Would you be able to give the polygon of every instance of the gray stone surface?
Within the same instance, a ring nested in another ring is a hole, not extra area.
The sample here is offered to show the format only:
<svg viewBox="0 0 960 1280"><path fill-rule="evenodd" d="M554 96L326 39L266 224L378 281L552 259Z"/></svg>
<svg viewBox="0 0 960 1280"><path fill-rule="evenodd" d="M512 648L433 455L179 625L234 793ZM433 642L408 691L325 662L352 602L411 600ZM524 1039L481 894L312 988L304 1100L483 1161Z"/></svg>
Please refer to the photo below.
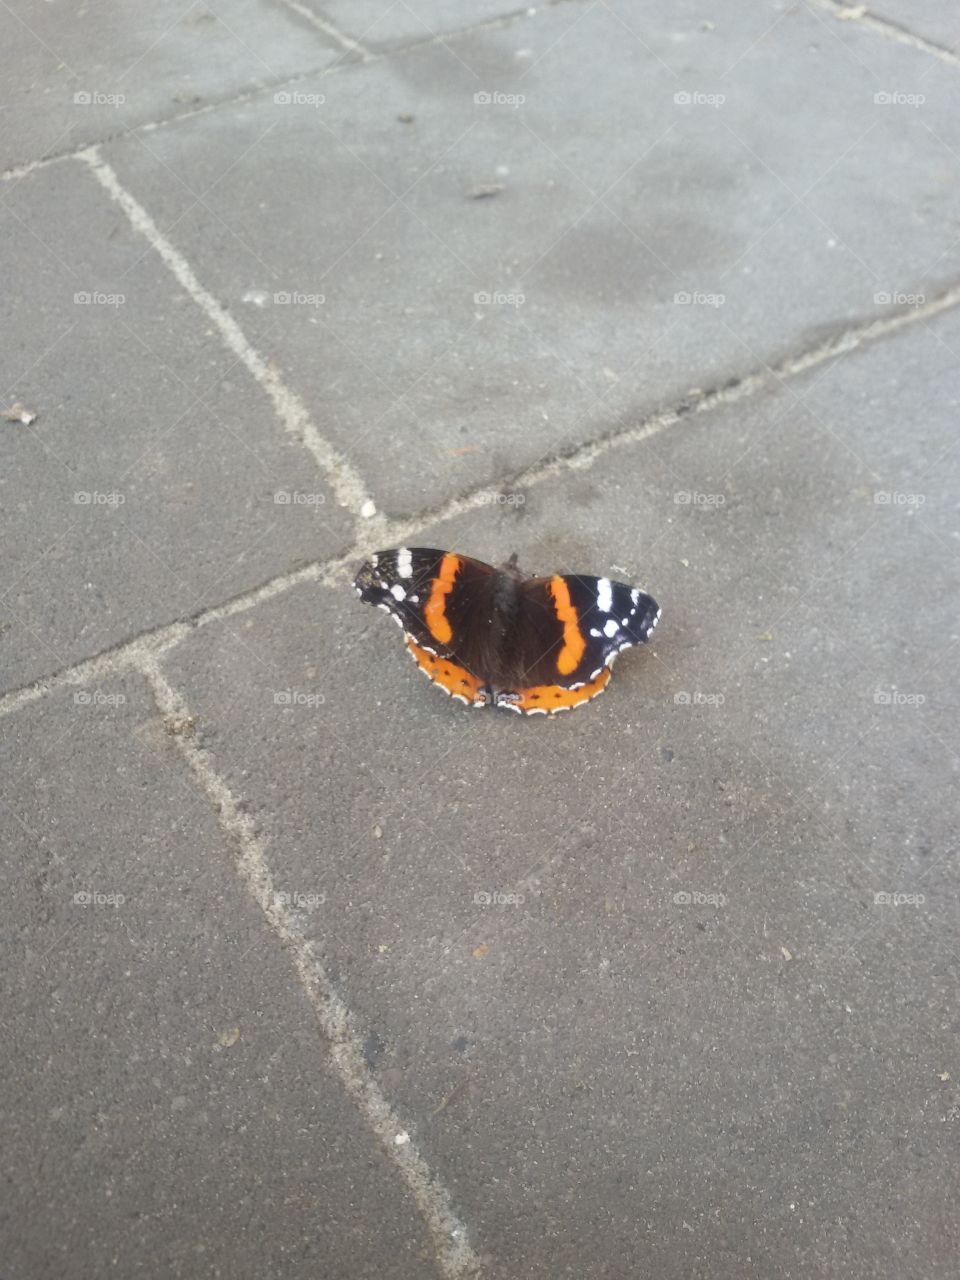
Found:
<svg viewBox="0 0 960 1280"><path fill-rule="evenodd" d="M550 8L525 23L469 35L297 85L302 98L323 94L322 104L258 102L157 131L147 152L134 140L105 148L126 183L173 231L172 238L255 336L278 324L281 367L392 512L409 512L672 401L693 387L714 385L812 343L828 329L890 312L874 297L907 289L933 293L956 275L960 261L954 180L960 141L953 70L853 25L835 40L819 16L795 6L741 4L710 24L693 5L654 26L660 7L650 3L624 21L607 6ZM324 305L284 306L282 316L241 300L253 289L324 296ZM875 94L909 84L923 73L924 108L875 103ZM190 200L217 178L206 204L240 237L223 253L223 224ZM255 150L223 176L223 155L235 156ZM603 49L602 77L584 49ZM476 93L508 95L508 101L474 102ZM492 185L504 190L477 200L468 193ZM506 300L475 305L478 293Z"/></svg>
<svg viewBox="0 0 960 1280"><path fill-rule="evenodd" d="M30 1280L114 1275L179 1277L354 1276L419 1280L434 1273L429 1248L411 1203L327 1066L328 1049L289 962L240 884L209 804L194 786L142 683L116 680L71 695L58 695L4 725L0 924L2 938L4 1135L0 1148L0 1240L5 1275Z"/></svg>
<svg viewBox="0 0 960 1280"><path fill-rule="evenodd" d="M170 0L135 6L120 0L98 0L90 4L74 0L55 5L36 0L10 0L0 8L0 47L4 52L4 80L0 118L0 169L63 153L141 125L183 113L264 84L330 64L341 54L322 34L273 0L218 0L214 6Z"/></svg>
<svg viewBox="0 0 960 1280"><path fill-rule="evenodd" d="M61 674L42 690L0 698L0 967L5 1031L0 1072L0 1270L6 1280L101 1276L468 1280L811 1280L953 1280L960 1244L954 1192L960 927L956 857L960 278L958 69L859 20L784 1L559 3L509 15L503 0L464 3L32 4L0 8L6 67L0 163L29 166L0 184L1 411L17 400L40 414L32 425L0 419L0 690ZM650 588L664 608L654 644L623 656L603 698L556 722L466 711L427 686L383 616L359 604L342 569L289 570L342 556L377 527L338 508L318 466L218 330L78 157L31 164L92 141L212 297L235 319L280 387L300 396L320 437L341 450L381 512L415 514L410 538L542 570L600 571ZM350 1101L289 954L243 890L230 818L236 802L279 892L314 896L299 918L348 1013L340 1028L365 1062ZM165 725L126 662L149 645L196 724ZM427 1170L417 1204L374 1131L381 1097ZM879 0L875 11L942 43L950 8ZM655 434L594 453L589 444L688 397L688 411ZM435 504L488 482L506 498L438 522ZM574 460L518 491L516 471L579 444ZM187 731L210 772L202 795L171 730ZM184 618L203 622L161 655L147 632ZM128 92L124 105L73 104L75 91ZM838 359L803 362L849 329ZM736 381L784 360L784 379ZM728 386L704 413L692 390Z"/></svg>
<svg viewBox="0 0 960 1280"><path fill-rule="evenodd" d="M368 50L381 50L395 47L400 44L423 41L453 33L472 26L523 13L523 6L506 0L416 0L412 5L405 0L394 3L389 0L332 0L331 4L317 0L304 0L304 6L316 14L321 21L332 21L340 30L359 42Z"/></svg>
<svg viewBox="0 0 960 1280"><path fill-rule="evenodd" d="M219 602L304 560L335 554L349 542L349 526L324 483L305 468L303 449L276 424L271 404L172 276L83 165L71 160L29 175L1 192L0 237L7 333L2 359L5 407L17 400L39 414L33 425L0 421L3 456L0 493L4 514L4 552L0 583L0 650L7 689L68 665L145 630ZM276 503L277 494L312 496L312 503Z"/></svg>
<svg viewBox="0 0 960 1280"><path fill-rule="evenodd" d="M960 14L956 5L950 0L923 0L922 4L912 3L908 0L877 0L869 5L870 12L895 23L905 31L913 33L945 48L960 52Z"/></svg>
<svg viewBox="0 0 960 1280"><path fill-rule="evenodd" d="M515 549L532 572L572 569L621 573L656 592L665 612L651 649L623 657L603 699L555 723L463 709L432 691L403 653L393 626L343 591L301 588L261 608L235 637L207 629L171 656L173 679L188 692L216 767L250 802L285 878L328 899L314 934L348 1001L383 1046L375 1070L447 1177L489 1254L491 1276L853 1276L952 1275L958 1245L948 1155L957 1106L952 998L960 957L953 793L956 783L957 429L959 321L954 316L805 375L790 386L604 458L589 471L531 491L509 513L464 517L419 539L493 557ZM500 892L524 901L478 906L474 895ZM300 693L299 705L275 707L276 690ZM913 894L920 902L886 903L875 895Z"/></svg>

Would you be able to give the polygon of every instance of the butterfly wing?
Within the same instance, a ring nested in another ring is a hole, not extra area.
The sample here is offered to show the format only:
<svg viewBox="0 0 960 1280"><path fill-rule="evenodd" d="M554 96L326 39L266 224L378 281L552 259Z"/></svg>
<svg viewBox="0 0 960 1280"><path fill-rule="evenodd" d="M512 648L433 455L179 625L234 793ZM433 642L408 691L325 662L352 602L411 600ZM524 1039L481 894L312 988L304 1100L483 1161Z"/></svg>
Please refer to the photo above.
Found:
<svg viewBox="0 0 960 1280"><path fill-rule="evenodd" d="M640 589L602 577L579 575L556 575L551 578L529 579L521 585L523 603L518 620L517 651L528 656L523 670L516 673L515 687L496 695L497 703L528 713L566 710L582 704L601 693L610 679L612 665L621 649L647 641L661 614L657 601Z"/></svg>
<svg viewBox="0 0 960 1280"><path fill-rule="evenodd" d="M482 706L489 700L482 647L475 639L486 634L482 622L494 569L482 562L455 553L431 548L400 548L380 551L361 567L354 584L361 599L390 613L403 629L408 648L421 670L447 693L471 705Z"/></svg>

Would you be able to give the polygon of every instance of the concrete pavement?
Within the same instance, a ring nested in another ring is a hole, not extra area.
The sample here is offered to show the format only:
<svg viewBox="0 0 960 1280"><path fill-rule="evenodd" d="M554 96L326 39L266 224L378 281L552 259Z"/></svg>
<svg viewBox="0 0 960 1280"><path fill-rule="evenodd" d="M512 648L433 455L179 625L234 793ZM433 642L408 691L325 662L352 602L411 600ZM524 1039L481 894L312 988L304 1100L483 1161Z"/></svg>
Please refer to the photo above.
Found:
<svg viewBox="0 0 960 1280"><path fill-rule="evenodd" d="M960 1117L954 996L960 959L955 833L960 239L957 28L949 6L786 4L558 3L541 7L295 2L62 10L21 0L0 12L9 65L0 117L5 399L0 493L6 553L0 599L5 1044L0 1273L8 1277L659 1277L949 1277L957 1267L952 1138ZM623 656L602 699L557 721L468 712L428 688L385 619L357 602L349 578L366 553L404 541L519 562L530 572L601 572L649 588L664 608L653 644Z"/></svg>

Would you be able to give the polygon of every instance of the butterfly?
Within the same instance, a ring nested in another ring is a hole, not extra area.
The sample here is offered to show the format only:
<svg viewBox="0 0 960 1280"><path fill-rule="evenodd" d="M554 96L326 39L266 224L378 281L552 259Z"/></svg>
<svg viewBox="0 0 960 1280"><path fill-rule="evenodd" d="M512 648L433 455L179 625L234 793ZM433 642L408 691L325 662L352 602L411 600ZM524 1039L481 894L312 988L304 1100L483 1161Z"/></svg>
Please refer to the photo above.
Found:
<svg viewBox="0 0 960 1280"><path fill-rule="evenodd" d="M515 556L500 569L450 550L402 547L378 552L360 568L353 584L361 599L390 613L403 629L406 645L420 669L447 694L473 707L492 705L527 714L550 714L579 706L602 692L611 677L613 661L621 650L648 640L661 615L657 601L640 589L602 577L569 574L530 578L517 569Z"/></svg>

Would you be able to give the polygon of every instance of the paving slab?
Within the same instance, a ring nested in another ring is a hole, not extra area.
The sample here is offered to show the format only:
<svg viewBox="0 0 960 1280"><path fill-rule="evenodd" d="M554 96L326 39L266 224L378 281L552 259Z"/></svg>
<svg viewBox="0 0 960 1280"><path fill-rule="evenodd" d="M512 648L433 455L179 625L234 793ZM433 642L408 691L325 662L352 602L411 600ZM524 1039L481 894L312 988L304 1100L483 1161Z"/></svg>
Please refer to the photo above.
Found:
<svg viewBox="0 0 960 1280"><path fill-rule="evenodd" d="M52 5L28 0L10 0L0 11L0 45L5 51L4 89L0 115L0 170L25 164L49 155L63 153L156 120L164 119L306 71L332 64L343 53L331 40L286 7L266 0L251 4L236 0L217 0L216 6L170 0L134 7L120 0L100 0L95 4Z"/></svg>
<svg viewBox="0 0 960 1280"><path fill-rule="evenodd" d="M949 0L927 0L921 5L913 4L908 0L878 0L868 6L870 13L895 23L904 31L914 34L950 50L960 52L960 16L955 5Z"/></svg>
<svg viewBox="0 0 960 1280"><path fill-rule="evenodd" d="M299 892L326 896L308 927L376 1049L374 1069L464 1210L490 1277L768 1277L950 1277L958 1248L949 1149L958 1111L952 994L960 968L960 919L952 795L959 766L953 664L958 633L955 493L960 465L951 405L960 393L960 318L953 314L811 372L782 387L607 456L504 505L428 530L416 541L500 559L515 550L529 571L604 571L655 591L665 611L653 645L622 657L604 698L556 722L465 710L429 687L402 651L395 628L344 590L300 587L238 621L242 640L209 627L169 655L169 670L199 716L200 742L264 827L270 865Z"/></svg>
<svg viewBox="0 0 960 1280"><path fill-rule="evenodd" d="M105 148L122 179L155 214L210 287L310 404L320 427L367 476L379 504L395 514L413 511L676 400L696 386L713 386L814 344L839 327L887 316L903 296L932 296L960 269L960 214L955 181L960 138L953 69L851 22L835 40L819 14L791 4L726 5L723 16L705 22L699 6L686 6L664 23L659 7L560 6L501 29L480 31L298 84L299 99L267 97L154 132L148 152L133 138ZM875 99L890 88L905 92L923 77L923 108ZM204 208L191 201L217 179ZM235 234L224 253L224 222Z"/></svg>
<svg viewBox="0 0 960 1280"><path fill-rule="evenodd" d="M0 654L3 688L17 687L139 633L225 599L303 561L334 554L349 542L350 525L301 444L282 432L271 403L154 253L80 161L64 161L4 187L0 213L4 327L8 337L1 360L4 410L17 401L38 415L34 423L0 421L4 559L0 585Z"/></svg>
<svg viewBox="0 0 960 1280"><path fill-rule="evenodd" d="M53 697L5 723L0 828L8 855L0 866L5 1032L3 1041L4 1135L0 1148L0 1239L5 1274L28 1280L115 1275L153 1277L386 1277L414 1280L433 1275L430 1248L410 1197L327 1066L327 1047L290 961L242 887L208 801L198 791L141 681L127 678Z"/></svg>
<svg viewBox="0 0 960 1280"><path fill-rule="evenodd" d="M301 0L303 7L314 13L321 22L333 22L338 30L358 41L368 50L388 50L404 44L439 37L481 24L513 16L532 16L532 9L504 0L416 0L411 4L404 0L321 0ZM575 9L581 7L578 3L569 5Z"/></svg>

